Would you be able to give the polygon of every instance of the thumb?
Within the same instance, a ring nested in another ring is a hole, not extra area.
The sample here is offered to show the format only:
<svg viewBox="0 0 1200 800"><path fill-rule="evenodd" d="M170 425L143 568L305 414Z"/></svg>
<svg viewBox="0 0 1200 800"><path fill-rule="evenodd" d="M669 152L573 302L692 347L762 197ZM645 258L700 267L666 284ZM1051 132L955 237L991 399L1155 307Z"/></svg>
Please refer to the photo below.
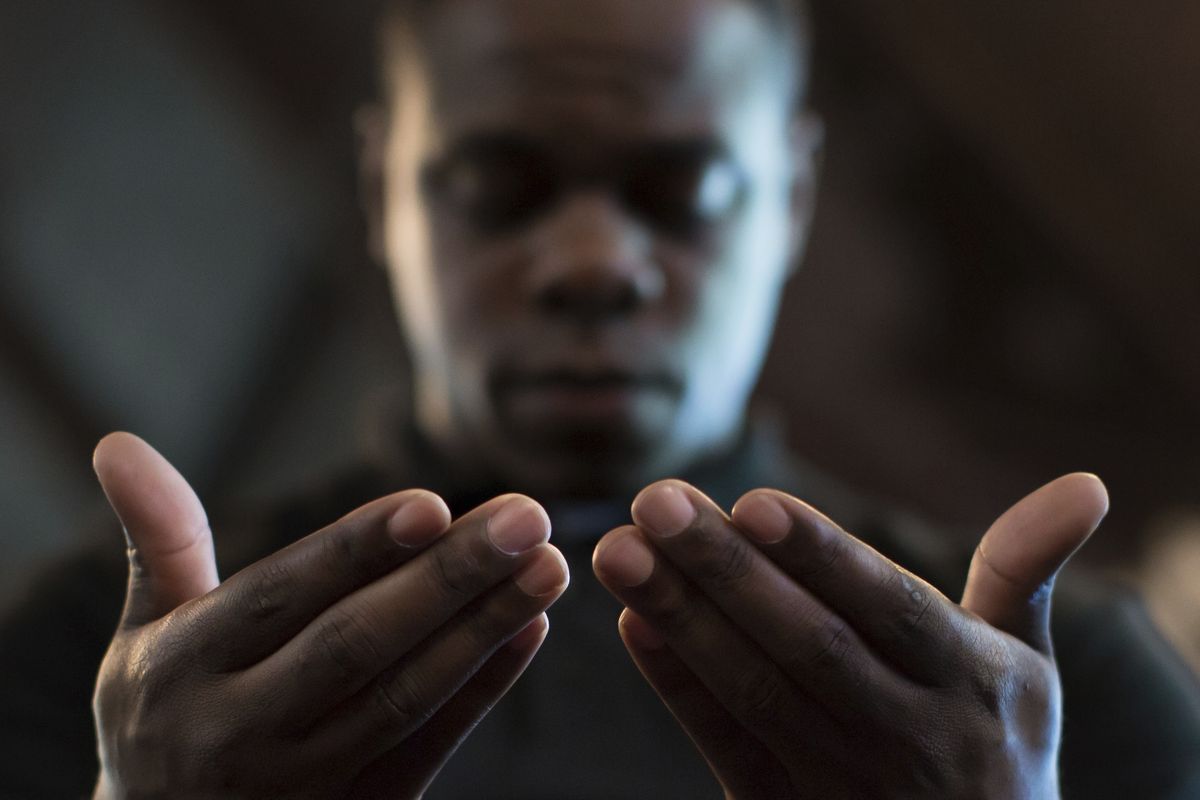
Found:
<svg viewBox="0 0 1200 800"><path fill-rule="evenodd" d="M215 589L219 582L207 516L198 498L186 481L163 457L141 439L128 433L113 433L98 444L93 457L93 466L110 504L124 527L130 562L130 574L126 602L121 624L123 628L135 627L160 618L184 603Z"/></svg>
<svg viewBox="0 0 1200 800"><path fill-rule="evenodd" d="M1051 592L1058 571L1095 530L1108 511L1108 494L1103 484L1095 475L1076 473L1059 478L1024 498L999 517L983 537L973 557L961 605L995 627L1018 638L1047 656L1052 654L1049 627Z"/></svg>

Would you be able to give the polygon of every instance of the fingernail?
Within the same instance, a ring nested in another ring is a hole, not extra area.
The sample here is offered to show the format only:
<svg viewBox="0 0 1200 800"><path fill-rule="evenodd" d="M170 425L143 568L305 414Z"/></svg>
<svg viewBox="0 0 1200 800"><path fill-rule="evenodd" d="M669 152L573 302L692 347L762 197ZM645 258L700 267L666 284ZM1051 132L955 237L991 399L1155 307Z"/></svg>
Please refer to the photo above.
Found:
<svg viewBox="0 0 1200 800"><path fill-rule="evenodd" d="M791 517L782 506L778 500L766 494L753 494L737 506L734 522L748 535L759 543L769 545L779 543L789 535L792 525Z"/></svg>
<svg viewBox="0 0 1200 800"><path fill-rule="evenodd" d="M541 597L558 592L565 584L567 580L566 571L561 560L548 554L544 554L531 564L527 566L514 577L514 581L520 590L531 597Z"/></svg>
<svg viewBox="0 0 1200 800"><path fill-rule="evenodd" d="M637 534L631 532L620 536L606 545L601 553L600 566L605 573L627 588L633 588L646 583L654 570L654 555Z"/></svg>
<svg viewBox="0 0 1200 800"><path fill-rule="evenodd" d="M550 533L550 522L543 509L528 498L514 498L501 507L487 522L487 535L494 546L506 555L516 555L527 551L548 540Z"/></svg>
<svg viewBox="0 0 1200 800"><path fill-rule="evenodd" d="M428 546L441 535L443 528L441 524L442 516L439 512L440 499L435 501L432 497L422 495L406 500L391 516L386 523L386 530L393 541L405 548L418 548Z"/></svg>
<svg viewBox="0 0 1200 800"><path fill-rule="evenodd" d="M673 485L662 485L652 489L637 505L636 514L639 523L654 535L665 538L677 535L687 529L696 518L695 508L683 490Z"/></svg>

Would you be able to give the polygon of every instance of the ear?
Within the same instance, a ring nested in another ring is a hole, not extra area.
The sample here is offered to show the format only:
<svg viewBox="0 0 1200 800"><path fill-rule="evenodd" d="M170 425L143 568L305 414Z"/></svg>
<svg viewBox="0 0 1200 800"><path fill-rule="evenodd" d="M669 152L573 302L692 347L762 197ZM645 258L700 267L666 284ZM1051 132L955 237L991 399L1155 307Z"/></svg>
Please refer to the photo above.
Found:
<svg viewBox="0 0 1200 800"><path fill-rule="evenodd" d="M359 108L353 118L358 150L359 176L359 201L367 226L368 246L371 257L380 265L386 264L384 221L384 179L385 157L389 123L387 110L379 104L368 104Z"/></svg>
<svg viewBox="0 0 1200 800"><path fill-rule="evenodd" d="M791 150L793 168L792 183L790 192L791 234L789 245L789 278L797 272L803 259L815 211L819 173L824 150L824 125L822 120L814 111L805 111L795 116L789 130L789 146Z"/></svg>

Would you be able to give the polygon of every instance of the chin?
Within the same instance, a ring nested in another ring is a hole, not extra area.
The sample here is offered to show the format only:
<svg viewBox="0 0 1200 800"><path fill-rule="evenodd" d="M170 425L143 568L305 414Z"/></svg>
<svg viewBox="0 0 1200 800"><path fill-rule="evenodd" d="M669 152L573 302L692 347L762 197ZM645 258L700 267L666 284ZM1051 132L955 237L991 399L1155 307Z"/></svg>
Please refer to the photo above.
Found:
<svg viewBox="0 0 1200 800"><path fill-rule="evenodd" d="M669 460L663 456L668 449L666 433L613 424L585 426L541 426L535 431L508 431L513 457L506 471L511 471L519 484L540 496L585 499L605 499L634 494L657 477L658 466Z"/></svg>

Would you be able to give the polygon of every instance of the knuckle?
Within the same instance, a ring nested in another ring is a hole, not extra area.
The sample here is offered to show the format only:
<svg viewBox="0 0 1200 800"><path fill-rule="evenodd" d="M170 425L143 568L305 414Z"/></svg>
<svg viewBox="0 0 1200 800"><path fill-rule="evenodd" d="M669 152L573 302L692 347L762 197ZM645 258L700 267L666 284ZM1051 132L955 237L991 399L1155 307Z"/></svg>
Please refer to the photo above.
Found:
<svg viewBox="0 0 1200 800"><path fill-rule="evenodd" d="M892 605L896 610L893 616L894 635L907 638L922 635L931 620L930 610L935 598L932 592L909 574L896 566L887 569L879 588L881 596L898 598Z"/></svg>
<svg viewBox="0 0 1200 800"><path fill-rule="evenodd" d="M811 532L811 554L799 564L799 577L810 578L830 571L838 567L845 558L850 548L848 537L839 530L835 530L823 525Z"/></svg>
<svg viewBox="0 0 1200 800"><path fill-rule="evenodd" d="M699 549L701 554L698 566L701 573L709 583L721 589L733 588L744 584L753 571L754 557L752 550L744 541L730 537L708 537Z"/></svg>
<svg viewBox="0 0 1200 800"><path fill-rule="evenodd" d="M287 607L290 601L289 590L294 577L290 568L278 560L268 560L258 565L253 578L246 590L246 598L237 605L255 621L265 621L277 618Z"/></svg>
<svg viewBox="0 0 1200 800"><path fill-rule="evenodd" d="M429 704L422 700L422 692L417 681L413 676L411 670L402 671L398 670L376 683L372 696L379 723L384 729L392 731L405 731L414 729L424 723L430 716Z"/></svg>
<svg viewBox="0 0 1200 800"><path fill-rule="evenodd" d="M929 614L934 602L934 596L926 590L914 589L909 594L911 604L909 610L903 616L904 623L911 632L918 633L924 633L932 622L933 615Z"/></svg>
<svg viewBox="0 0 1200 800"><path fill-rule="evenodd" d="M876 593L882 597L890 597L901 588L903 574L897 567L889 567L882 570L877 577Z"/></svg>
<svg viewBox="0 0 1200 800"><path fill-rule="evenodd" d="M753 728L769 728L777 722L782 714L786 688L776 676L764 674L760 671L752 670L742 674L733 690L732 702L740 717Z"/></svg>
<svg viewBox="0 0 1200 800"><path fill-rule="evenodd" d="M848 625L840 620L826 620L817 625L816 629L801 642L792 658L792 664L804 670L819 669L828 670L837 668L845 664L852 640Z"/></svg>
<svg viewBox="0 0 1200 800"><path fill-rule="evenodd" d="M332 665L342 679L349 679L361 673L373 663L379 663L381 655L364 615L338 610L329 613L317 628L316 635L320 653L327 664Z"/></svg>
<svg viewBox="0 0 1200 800"><path fill-rule="evenodd" d="M319 561L327 567L340 571L358 572L362 567L362 549L358 541L359 537L350 535L346 531L336 530L319 537Z"/></svg>
<svg viewBox="0 0 1200 800"><path fill-rule="evenodd" d="M482 560L468 547L446 547L431 549L433 589L440 595L461 604L473 598L479 591L480 575L482 571Z"/></svg>

